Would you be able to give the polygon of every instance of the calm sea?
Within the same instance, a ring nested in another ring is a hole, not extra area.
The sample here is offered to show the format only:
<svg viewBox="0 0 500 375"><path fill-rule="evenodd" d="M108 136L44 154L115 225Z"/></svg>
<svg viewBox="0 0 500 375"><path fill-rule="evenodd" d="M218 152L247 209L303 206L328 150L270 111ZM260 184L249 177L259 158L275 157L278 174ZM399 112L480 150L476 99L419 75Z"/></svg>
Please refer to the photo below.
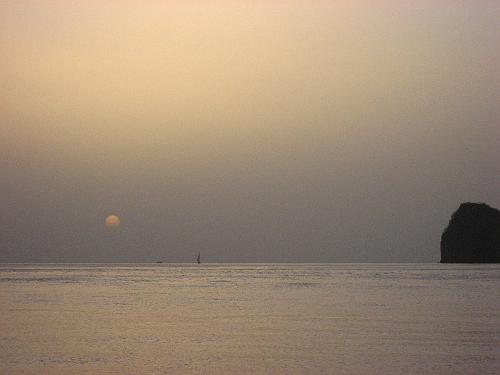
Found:
<svg viewBox="0 0 500 375"><path fill-rule="evenodd" d="M500 374L500 265L380 264L153 264L25 264L21 265L3 264L0 268L0 374L441 374Z"/></svg>

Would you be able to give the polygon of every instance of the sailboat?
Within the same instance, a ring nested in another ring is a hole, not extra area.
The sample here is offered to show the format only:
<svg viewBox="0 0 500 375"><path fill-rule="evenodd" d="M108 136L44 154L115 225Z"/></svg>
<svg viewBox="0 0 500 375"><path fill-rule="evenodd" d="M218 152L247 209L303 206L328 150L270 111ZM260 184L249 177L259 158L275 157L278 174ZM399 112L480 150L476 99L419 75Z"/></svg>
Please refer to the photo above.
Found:
<svg viewBox="0 0 500 375"><path fill-rule="evenodd" d="M197 258L197 260L196 260L199 265L201 262L201 255L199 251Z"/></svg>

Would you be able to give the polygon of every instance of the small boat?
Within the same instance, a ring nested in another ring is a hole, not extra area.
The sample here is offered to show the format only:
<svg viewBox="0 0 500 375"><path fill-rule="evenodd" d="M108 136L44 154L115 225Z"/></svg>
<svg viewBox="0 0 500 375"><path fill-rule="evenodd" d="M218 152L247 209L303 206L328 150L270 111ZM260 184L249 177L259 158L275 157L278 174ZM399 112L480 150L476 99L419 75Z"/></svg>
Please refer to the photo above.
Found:
<svg viewBox="0 0 500 375"><path fill-rule="evenodd" d="M201 262L201 255L199 251L197 258L197 260L196 260L199 265Z"/></svg>

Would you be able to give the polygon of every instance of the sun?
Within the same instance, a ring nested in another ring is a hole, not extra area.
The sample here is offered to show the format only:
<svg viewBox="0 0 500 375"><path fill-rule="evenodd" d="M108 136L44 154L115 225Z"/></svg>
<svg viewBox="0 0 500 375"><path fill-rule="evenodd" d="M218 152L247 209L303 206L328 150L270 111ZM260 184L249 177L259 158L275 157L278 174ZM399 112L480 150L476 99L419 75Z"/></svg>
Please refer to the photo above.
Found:
<svg viewBox="0 0 500 375"><path fill-rule="evenodd" d="M108 229L115 229L119 227L120 223L120 218L116 215L113 214L106 217L105 224Z"/></svg>

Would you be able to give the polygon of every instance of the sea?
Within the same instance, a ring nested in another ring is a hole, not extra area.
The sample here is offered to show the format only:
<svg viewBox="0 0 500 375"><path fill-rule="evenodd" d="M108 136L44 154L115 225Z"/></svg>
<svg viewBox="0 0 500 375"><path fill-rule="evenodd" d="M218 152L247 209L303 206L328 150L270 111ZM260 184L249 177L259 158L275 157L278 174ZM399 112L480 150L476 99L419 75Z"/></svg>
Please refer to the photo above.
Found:
<svg viewBox="0 0 500 375"><path fill-rule="evenodd" d="M428 264L25 264L0 264L0 374L341 374L500 374L500 265Z"/></svg>

